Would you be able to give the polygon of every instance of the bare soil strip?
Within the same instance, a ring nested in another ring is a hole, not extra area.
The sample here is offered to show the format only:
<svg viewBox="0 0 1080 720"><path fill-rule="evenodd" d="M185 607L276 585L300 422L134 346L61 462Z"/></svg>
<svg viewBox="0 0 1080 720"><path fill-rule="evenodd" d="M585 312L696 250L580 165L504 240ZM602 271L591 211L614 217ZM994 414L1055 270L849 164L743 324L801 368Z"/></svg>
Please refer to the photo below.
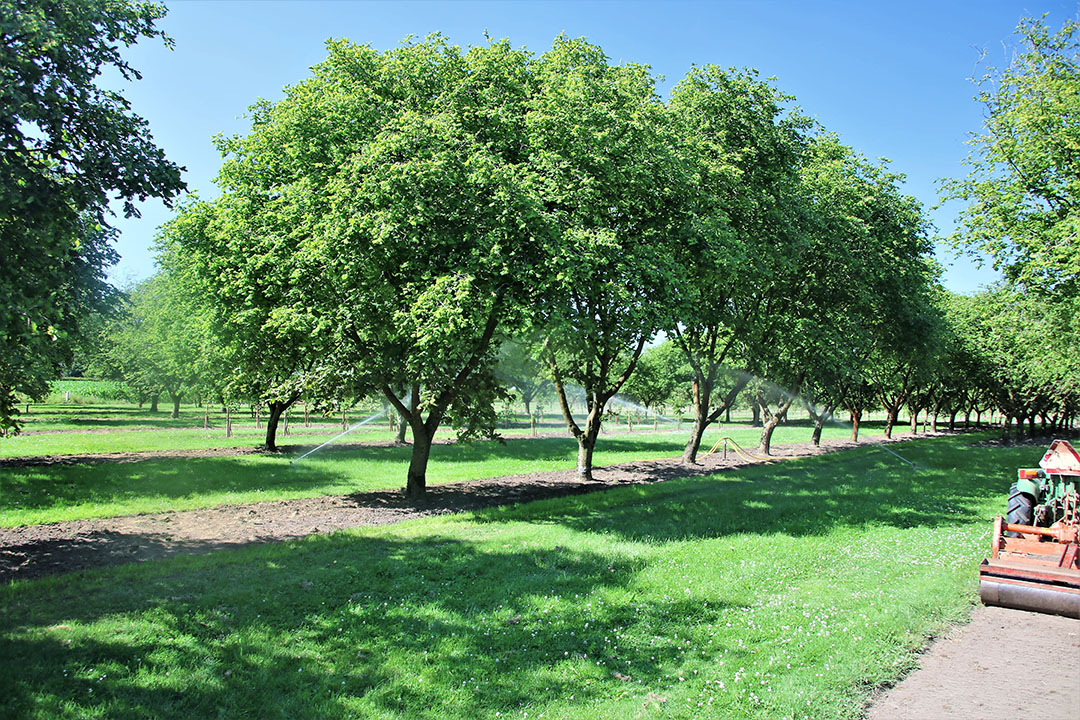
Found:
<svg viewBox="0 0 1080 720"><path fill-rule="evenodd" d="M604 490L615 487L704 474L751 464L732 454L725 460L719 453L701 458L702 464L693 468L682 467L677 458L630 463L594 469L595 482L580 482L574 470L526 474L430 486L422 503L406 498L400 490L382 490L348 495L222 506L196 510L127 516L0 529L0 582L41 577L76 570L152 560L175 555L208 552L217 549L279 541L358 526L387 524L407 519ZM26 458L47 462L133 462L153 457L191 457L238 454L236 449L46 458ZM856 446L847 441L830 441L817 448L809 443L782 446L778 451L787 456L813 455Z"/></svg>
<svg viewBox="0 0 1080 720"><path fill-rule="evenodd" d="M920 658L920 668L873 702L865 715L866 720L1000 720L1006 718L1041 720L1073 720L1080 717L1080 673L1076 670L1080 656L1080 620L1004 608L977 606L972 612L970 624L957 627L933 643Z"/></svg>

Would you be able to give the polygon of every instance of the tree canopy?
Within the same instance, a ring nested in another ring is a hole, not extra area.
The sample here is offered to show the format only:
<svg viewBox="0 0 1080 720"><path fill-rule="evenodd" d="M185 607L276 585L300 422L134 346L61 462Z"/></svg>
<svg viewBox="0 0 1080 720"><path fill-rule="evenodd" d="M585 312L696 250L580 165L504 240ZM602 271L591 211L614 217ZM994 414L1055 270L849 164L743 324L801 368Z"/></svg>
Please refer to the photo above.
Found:
<svg viewBox="0 0 1080 720"><path fill-rule="evenodd" d="M119 0L0 0L0 229L0 295L6 304L0 325L0 351L6 359L0 375L0 433L18 430L13 393L41 396L69 353L69 342L79 334L79 320L89 312L100 311L115 298L104 271L116 260L107 223L110 200L121 201L126 215L138 215L134 202L154 196L168 201L184 188L179 169L153 142L146 122L134 113L122 94L97 87L96 80L107 67L116 70L125 80L139 79L139 73L122 58L121 50L144 38L170 41L154 24L166 13L163 6Z"/></svg>
<svg viewBox="0 0 1080 720"><path fill-rule="evenodd" d="M1075 298L1080 292L1080 89L1080 22L1068 21L1054 34L1041 19L1027 18L1017 28L1019 46L1010 65L1002 69L990 67L978 81L977 100L984 104L986 119L982 133L972 136L967 178L944 182L944 197L969 203L960 218L960 226L952 238L955 243L986 252L1007 279L1035 292Z"/></svg>

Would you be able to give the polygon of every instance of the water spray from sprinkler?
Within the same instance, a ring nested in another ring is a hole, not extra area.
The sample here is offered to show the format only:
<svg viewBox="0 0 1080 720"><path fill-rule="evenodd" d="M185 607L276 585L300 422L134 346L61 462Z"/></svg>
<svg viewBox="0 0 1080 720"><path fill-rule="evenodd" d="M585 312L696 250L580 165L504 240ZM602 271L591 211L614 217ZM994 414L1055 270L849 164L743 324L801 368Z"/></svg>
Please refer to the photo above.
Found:
<svg viewBox="0 0 1080 720"><path fill-rule="evenodd" d="M812 409L814 414L819 415L820 411L817 406L798 395L795 395L778 385L762 378L739 371L735 372L740 378L744 377L761 384L767 389L779 393L785 397L800 403ZM914 469L915 463L907 459L878 441L868 440L870 444L892 455L906 464ZM826 422L853 431L852 424L838 420L833 413Z"/></svg>
<svg viewBox="0 0 1080 720"><path fill-rule="evenodd" d="M342 437L361 427L381 418L389 412L391 408L385 408L379 412L351 426L336 436L298 457L290 461L290 465L297 463L312 454L333 443ZM411 409L411 398L407 398L403 403L409 409Z"/></svg>

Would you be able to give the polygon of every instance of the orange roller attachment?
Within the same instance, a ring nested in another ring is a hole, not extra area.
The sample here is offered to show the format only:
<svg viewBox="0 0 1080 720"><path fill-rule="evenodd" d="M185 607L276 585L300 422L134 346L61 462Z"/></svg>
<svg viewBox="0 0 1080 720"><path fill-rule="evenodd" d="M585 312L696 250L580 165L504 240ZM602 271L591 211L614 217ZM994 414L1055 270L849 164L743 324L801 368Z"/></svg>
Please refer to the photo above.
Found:
<svg viewBox="0 0 1080 720"><path fill-rule="evenodd" d="M1009 496L1010 517L1021 516L1026 522L1010 522L999 516L994 521L990 557L980 565L980 599L986 604L1061 615L1080 619L1080 514L1078 510L1077 479L1080 475L1080 457L1068 441L1056 440L1040 463L1042 471L1019 471L1018 477L1022 484L1014 485Z"/></svg>

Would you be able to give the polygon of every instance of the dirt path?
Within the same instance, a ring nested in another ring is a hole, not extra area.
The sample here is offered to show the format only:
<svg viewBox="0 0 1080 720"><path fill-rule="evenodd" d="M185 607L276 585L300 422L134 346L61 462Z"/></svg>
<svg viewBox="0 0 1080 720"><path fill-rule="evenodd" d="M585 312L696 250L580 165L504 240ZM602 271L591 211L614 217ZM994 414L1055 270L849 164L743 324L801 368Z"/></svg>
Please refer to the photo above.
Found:
<svg viewBox="0 0 1080 720"><path fill-rule="evenodd" d="M865 716L866 720L1075 720L1080 717L1080 620L1002 608L977 606L973 611L970 624L954 628L949 634L934 642L920 658L920 668L872 703Z"/></svg>
<svg viewBox="0 0 1080 720"><path fill-rule="evenodd" d="M181 554L203 553L225 548L279 541L358 526L387 524L413 518L598 491L631 484L656 482L678 477L698 475L750 464L732 454L726 460L718 454L702 458L703 464L691 470L680 465L677 459L637 462L595 469L592 484L579 481L574 470L528 474L431 486L423 503L412 502L396 489L337 496L223 506L194 510L65 522L0 529L0 582L35 578L83 569L154 560ZM188 457L222 453L226 451L177 451L175 455L133 453L95 457L80 456L77 462L135 462L152 457ZM781 448L785 455L798 456L818 454L853 446L846 442L828 442L817 448L807 443ZM43 464L74 461L70 458L37 458Z"/></svg>

